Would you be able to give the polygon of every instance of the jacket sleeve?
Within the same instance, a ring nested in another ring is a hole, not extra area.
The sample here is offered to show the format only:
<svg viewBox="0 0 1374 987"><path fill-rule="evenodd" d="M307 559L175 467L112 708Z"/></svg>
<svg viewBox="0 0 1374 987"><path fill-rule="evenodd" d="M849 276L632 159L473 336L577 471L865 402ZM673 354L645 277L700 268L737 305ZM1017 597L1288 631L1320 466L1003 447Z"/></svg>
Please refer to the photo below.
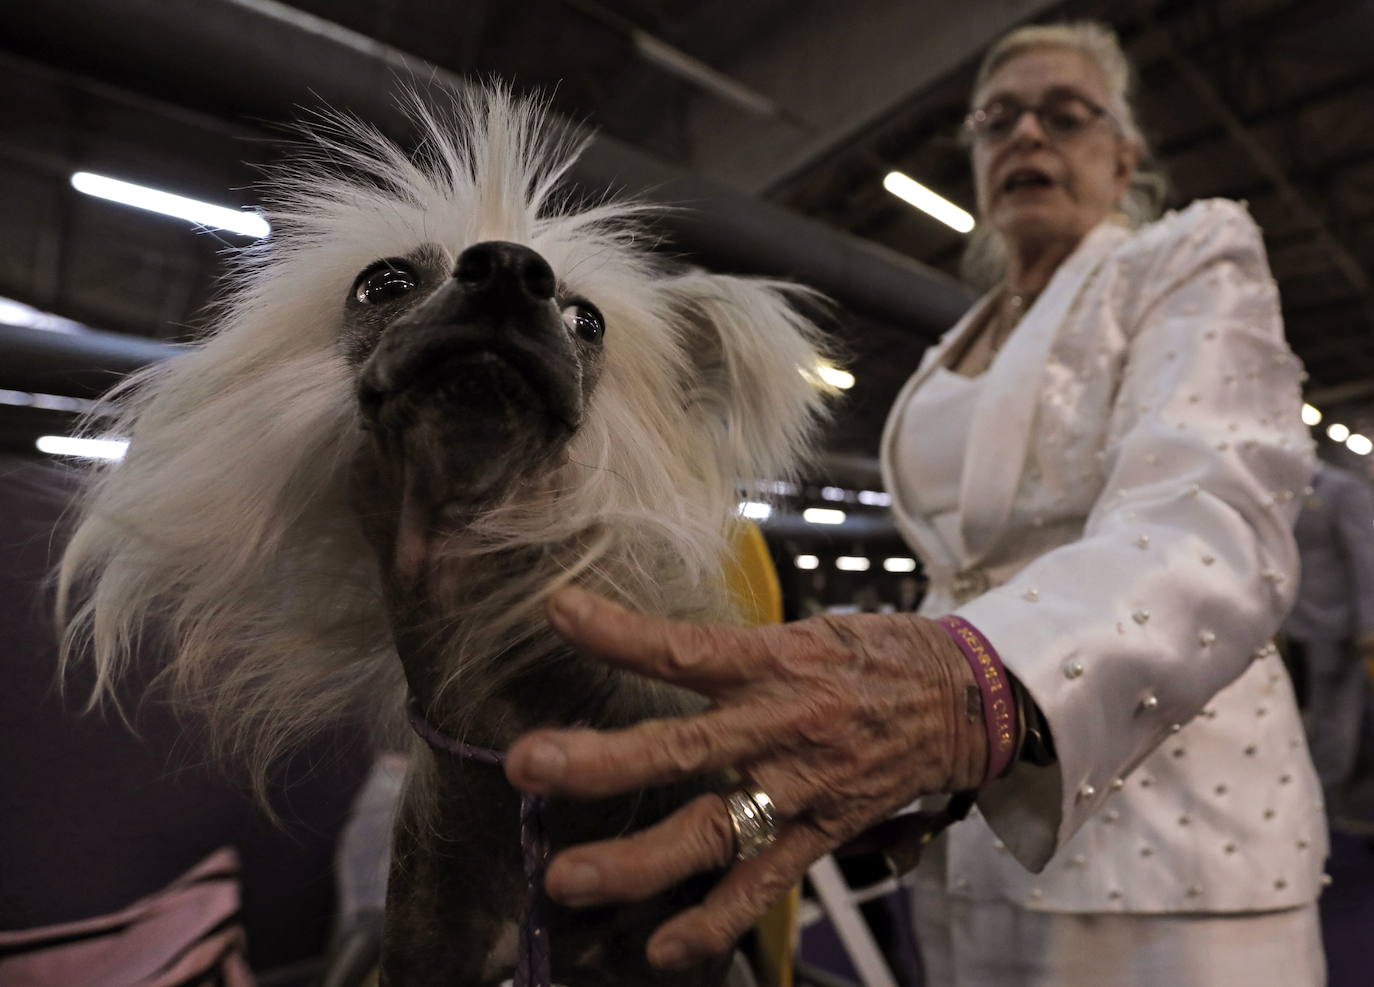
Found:
<svg viewBox="0 0 1374 987"><path fill-rule="evenodd" d="M982 790L978 806L1020 863L1037 872L1091 814L1115 784L1175 729L1195 716L1215 693L1238 677L1274 633L1296 590L1298 559L1290 527L1312 467L1311 442L1300 420L1300 365L1285 345L1277 296L1258 229L1238 204L1217 200L1197 204L1140 233L1117 259L1118 310L1127 341L1102 456L1106 483L1079 539L1043 555L1008 582L956 611L981 630L1047 716L1059 761L1046 769L1023 764Z"/></svg>

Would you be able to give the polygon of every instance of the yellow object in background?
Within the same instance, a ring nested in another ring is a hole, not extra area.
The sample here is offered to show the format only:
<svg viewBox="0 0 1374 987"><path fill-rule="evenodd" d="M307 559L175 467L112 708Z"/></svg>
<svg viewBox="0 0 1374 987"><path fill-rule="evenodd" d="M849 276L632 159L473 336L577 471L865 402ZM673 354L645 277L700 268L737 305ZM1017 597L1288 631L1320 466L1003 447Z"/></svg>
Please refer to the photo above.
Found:
<svg viewBox="0 0 1374 987"><path fill-rule="evenodd" d="M780 584L763 536L757 525L747 521L741 521L732 544L733 558L727 569L727 582L732 595L739 606L742 619L748 624L758 625L782 622L783 609Z"/></svg>
<svg viewBox="0 0 1374 987"><path fill-rule="evenodd" d="M727 582L744 621L753 625L781 623L783 612L780 583L761 531L752 522L741 522L733 544L733 558L727 568ZM758 955L752 957L760 987L793 987L793 954L795 949L801 889L795 887L764 916L755 927Z"/></svg>

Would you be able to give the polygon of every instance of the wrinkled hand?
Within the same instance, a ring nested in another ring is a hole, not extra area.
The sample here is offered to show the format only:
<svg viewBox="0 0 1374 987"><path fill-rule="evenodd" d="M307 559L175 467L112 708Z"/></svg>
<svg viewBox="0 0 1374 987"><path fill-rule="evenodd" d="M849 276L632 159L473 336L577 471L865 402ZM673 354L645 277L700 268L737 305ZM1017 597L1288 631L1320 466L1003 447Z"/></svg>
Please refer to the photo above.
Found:
<svg viewBox="0 0 1374 987"><path fill-rule="evenodd" d="M552 597L547 611L551 625L584 655L694 690L715 702L700 715L647 721L619 731L541 730L522 737L509 751L506 772L513 785L539 795L596 798L734 768L771 796L780 819L778 840L755 859L734 864L703 902L665 922L648 941L650 962L672 969L724 951L800 878L812 862L921 795L973 788L983 780L987 759L984 727L965 714L965 686L975 682L966 662L940 626L909 614L820 616L791 624L752 628L678 623L635 614L585 590L569 588ZM547 871L546 887L552 898L572 907L646 899L696 873L724 867L734 860L734 835L721 796L707 793L650 828L629 837L578 846L556 856Z"/></svg>

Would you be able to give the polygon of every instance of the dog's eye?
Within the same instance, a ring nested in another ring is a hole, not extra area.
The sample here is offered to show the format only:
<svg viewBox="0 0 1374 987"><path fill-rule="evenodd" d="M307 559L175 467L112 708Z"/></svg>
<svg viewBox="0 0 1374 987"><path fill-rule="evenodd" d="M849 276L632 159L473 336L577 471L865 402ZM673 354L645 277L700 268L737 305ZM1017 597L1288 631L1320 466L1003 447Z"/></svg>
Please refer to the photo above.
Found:
<svg viewBox="0 0 1374 987"><path fill-rule="evenodd" d="M359 303L370 305L378 305L396 301L413 291L418 285L418 278L408 263L397 259L378 261L366 269L356 279L353 290L354 296Z"/></svg>
<svg viewBox="0 0 1374 987"><path fill-rule="evenodd" d="M589 302L579 301L566 305L561 312L565 326L583 339L590 342L600 342L605 332L605 321L600 311Z"/></svg>

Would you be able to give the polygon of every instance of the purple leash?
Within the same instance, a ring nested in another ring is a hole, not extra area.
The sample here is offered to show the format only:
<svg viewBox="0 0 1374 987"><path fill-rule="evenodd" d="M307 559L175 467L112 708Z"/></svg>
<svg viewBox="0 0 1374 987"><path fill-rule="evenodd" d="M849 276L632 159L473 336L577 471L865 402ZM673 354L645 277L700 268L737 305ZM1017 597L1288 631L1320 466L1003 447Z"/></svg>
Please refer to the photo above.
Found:
<svg viewBox="0 0 1374 987"><path fill-rule="evenodd" d="M549 840L543 816L545 801L542 797L521 793L520 835L526 886L513 980L514 987L551 987L551 969L548 931L544 922L542 887L549 850ZM433 749L482 763L498 766L503 765L506 756L504 752L465 743L443 734L426 720L415 697L407 699L407 712L412 729Z"/></svg>

